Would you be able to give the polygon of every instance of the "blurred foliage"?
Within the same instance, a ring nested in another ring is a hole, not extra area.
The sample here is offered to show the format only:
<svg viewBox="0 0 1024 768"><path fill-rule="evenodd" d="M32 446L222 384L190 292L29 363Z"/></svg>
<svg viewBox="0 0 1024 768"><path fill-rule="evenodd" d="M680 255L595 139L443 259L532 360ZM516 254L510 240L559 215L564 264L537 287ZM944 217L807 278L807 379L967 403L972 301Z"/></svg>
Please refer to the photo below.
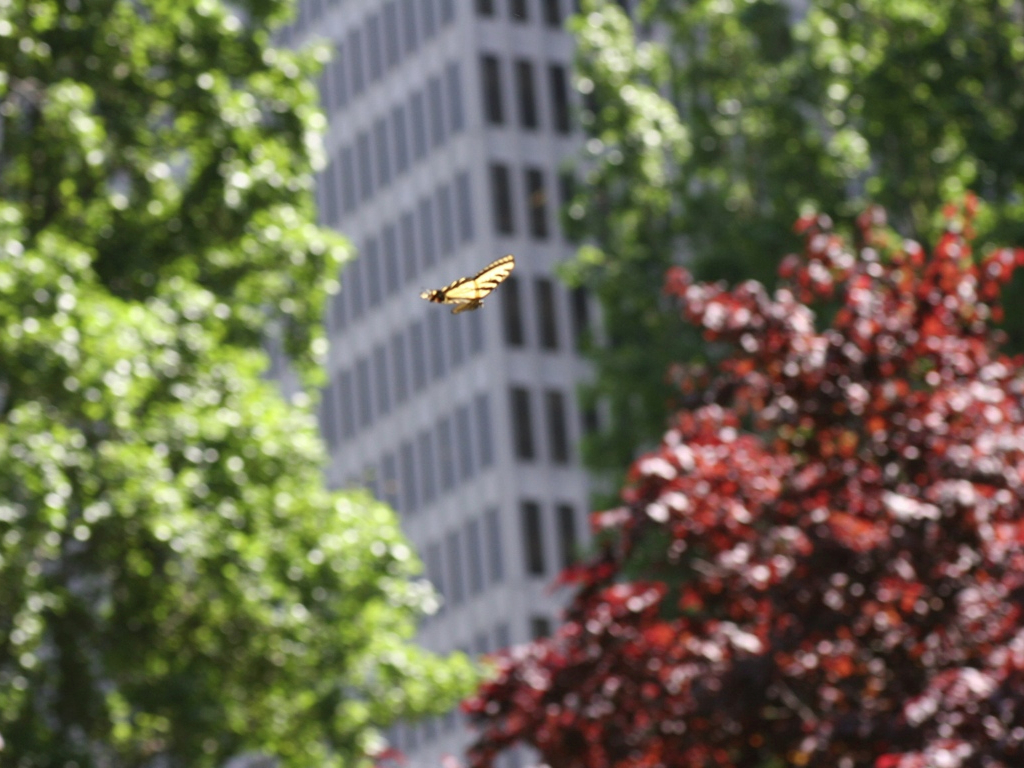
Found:
<svg viewBox="0 0 1024 768"><path fill-rule="evenodd" d="M974 252L976 199L967 195L965 205L946 208L946 228L929 251L888 227L882 209L872 208L857 218L857 247L837 234L826 215L800 217L804 248L781 263L777 292L751 280L733 289L695 280L683 267L671 270L667 290L681 301L684 317L729 351L712 371L682 365L678 375L692 404L676 413L658 446L633 463L619 506L593 516L599 544L594 554L562 575L576 589L555 635L509 651L497 659L497 672L465 706L479 733L468 754L471 768L492 768L503 751L521 742L537 750L539 763L562 768L1013 768L1024 763L1024 356L1004 355L991 324L1001 313L1000 294L1014 271L1024 268L1024 248L997 248L982 256ZM836 308L827 324L816 328L816 309L824 303Z"/></svg>
<svg viewBox="0 0 1024 768"><path fill-rule="evenodd" d="M400 718L445 711L471 688L476 674L464 655L438 659L411 643L417 619L435 600L391 511L362 494L332 493L323 488L324 453L308 396L286 402L270 380L263 339L276 336L308 389L315 389L326 346L318 319L349 247L342 238L313 225L312 174L323 162L319 135L324 125L312 83L325 51L275 49L268 32L291 12L285 0L32 0L0 0L0 432L0 763L12 766L214 766L241 752L274 755L282 766L362 765L383 745L376 729Z"/></svg>
<svg viewBox="0 0 1024 768"><path fill-rule="evenodd" d="M604 429L584 442L584 458L594 470L616 473L663 431L667 416L678 403L678 385L667 375L671 362L713 355L677 315L655 301L670 265L685 261L699 279L737 281L753 277L771 286L778 260L798 245L789 225L795 210L830 210L844 226L869 202L884 205L898 231L930 242L942 227L929 213L972 187L987 203L987 218L978 222L979 244L1024 242L1024 18L1022 0L812 0L805 4L768 0L643 0L631 22L617 2L582 0L582 13L571 21L578 42L577 85L586 100L581 116L588 139L581 169L583 181L565 225L585 246L563 273L570 282L590 288L602 305L608 345L591 349L598 377L583 399L608 403ZM1024 309L1014 305L1005 323L1015 347L1024 349ZM1024 292L1024 279L1018 275L1007 294Z"/></svg>

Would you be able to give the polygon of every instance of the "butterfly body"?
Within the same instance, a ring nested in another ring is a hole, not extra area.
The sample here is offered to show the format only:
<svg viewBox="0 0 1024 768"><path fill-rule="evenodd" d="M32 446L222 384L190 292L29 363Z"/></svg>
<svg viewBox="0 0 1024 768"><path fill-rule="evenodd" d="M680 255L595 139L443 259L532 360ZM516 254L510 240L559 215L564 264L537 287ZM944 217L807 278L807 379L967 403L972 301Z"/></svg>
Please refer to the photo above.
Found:
<svg viewBox="0 0 1024 768"><path fill-rule="evenodd" d="M476 309L482 306L483 300L489 294L503 281L507 278L514 268L515 264L514 256L510 254L496 260L472 277L463 277L442 288L423 291L420 298L437 303L456 304L451 313L455 314Z"/></svg>

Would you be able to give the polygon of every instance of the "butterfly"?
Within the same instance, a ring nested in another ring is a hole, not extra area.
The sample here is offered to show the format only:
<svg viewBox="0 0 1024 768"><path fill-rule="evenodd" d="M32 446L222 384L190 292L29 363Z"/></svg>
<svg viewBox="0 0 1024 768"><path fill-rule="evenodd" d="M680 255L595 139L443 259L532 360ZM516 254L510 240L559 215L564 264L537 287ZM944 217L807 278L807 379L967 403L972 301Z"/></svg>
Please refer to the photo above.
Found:
<svg viewBox="0 0 1024 768"><path fill-rule="evenodd" d="M478 309L482 304L484 298L509 276L515 265L514 255L509 254L496 260L472 277L462 277L440 289L423 291L420 296L430 302L456 304L452 314Z"/></svg>

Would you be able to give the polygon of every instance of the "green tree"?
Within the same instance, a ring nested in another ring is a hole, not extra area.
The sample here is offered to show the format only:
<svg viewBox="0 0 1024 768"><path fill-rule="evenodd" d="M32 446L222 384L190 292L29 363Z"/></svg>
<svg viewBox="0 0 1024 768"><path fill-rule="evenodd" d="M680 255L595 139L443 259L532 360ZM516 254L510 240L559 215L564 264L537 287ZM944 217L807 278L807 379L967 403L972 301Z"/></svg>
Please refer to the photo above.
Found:
<svg viewBox="0 0 1024 768"><path fill-rule="evenodd" d="M979 223L981 243L1024 241L1024 71L1024 4L1018 0L810 0L805 11L784 0L648 0L640 4L635 25L613 1L583 0L583 13L571 21L578 43L578 86L587 99L581 115L588 138L583 190L569 210L567 226L586 245L564 273L571 282L591 288L602 306L609 344L593 350L597 379L586 397L608 401L610 418L601 432L585 441L587 463L601 472L621 472L638 449L662 434L668 412L680 405L670 363L711 354L681 322L677 313L653 302L671 265L684 260L701 280L755 278L771 284L779 257L798 247L790 226L794 210L828 210L847 220L869 203L883 204L900 232L919 239L934 240L940 223L928 213L973 187L986 203L987 217ZM1006 326L1016 347L1024 344L1024 312L1010 313ZM1008 288L1009 295L1024 291L1020 274Z"/></svg>
<svg viewBox="0 0 1024 768"><path fill-rule="evenodd" d="M323 163L318 136L324 125L312 82L324 52L274 49L268 31L290 12L286 0L63 0L0 0L0 578L0 763L15 766L214 766L243 751L273 755L283 766L362 765L381 744L376 728L399 718L446 710L471 688L476 674L464 655L436 658L411 643L417 619L435 600L390 510L362 494L331 493L323 487L324 456L309 396L285 399L267 374L263 340L276 334L306 389L314 392L326 346L318 319L348 245L313 224L312 172Z"/></svg>

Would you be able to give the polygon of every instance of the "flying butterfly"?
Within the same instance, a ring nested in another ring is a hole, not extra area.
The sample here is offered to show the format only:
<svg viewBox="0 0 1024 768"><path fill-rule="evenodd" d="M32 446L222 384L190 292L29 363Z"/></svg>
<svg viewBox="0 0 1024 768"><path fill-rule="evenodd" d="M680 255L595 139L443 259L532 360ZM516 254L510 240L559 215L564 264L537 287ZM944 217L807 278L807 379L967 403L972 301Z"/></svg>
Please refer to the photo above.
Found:
<svg viewBox="0 0 1024 768"><path fill-rule="evenodd" d="M430 302L456 304L451 314L457 314L465 311L474 310L481 306L484 298L490 294L497 286L509 276L515 265L514 255L509 254L494 261L474 276L460 278L440 289L423 291L420 296Z"/></svg>

